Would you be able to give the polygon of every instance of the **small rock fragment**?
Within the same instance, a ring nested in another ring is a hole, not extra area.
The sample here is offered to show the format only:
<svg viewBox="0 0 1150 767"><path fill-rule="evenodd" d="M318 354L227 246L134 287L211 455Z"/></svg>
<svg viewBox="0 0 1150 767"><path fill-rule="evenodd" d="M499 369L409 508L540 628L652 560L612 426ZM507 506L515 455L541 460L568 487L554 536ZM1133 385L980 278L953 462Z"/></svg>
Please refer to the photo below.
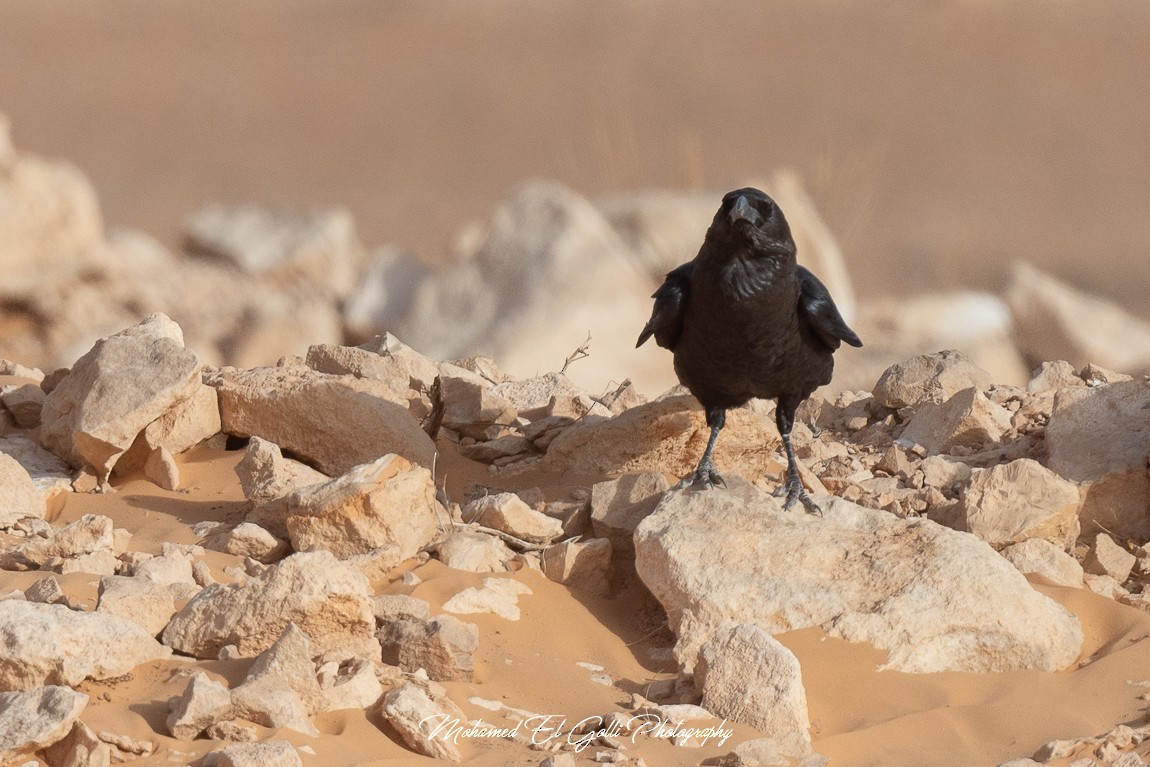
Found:
<svg viewBox="0 0 1150 767"><path fill-rule="evenodd" d="M327 550L341 558L369 552L384 546L396 546L401 560L412 557L433 541L450 516L436 498L436 489L429 470L413 464L401 456L388 454L372 462L358 466L333 479L295 491L287 500L288 506L286 525L294 549L298 551Z"/></svg>
<svg viewBox="0 0 1150 767"><path fill-rule="evenodd" d="M594 538L583 541L570 541L554 545L544 550L541 555L544 574L550 579L568 586L602 596L607 593L612 553L612 542L606 538Z"/></svg>
<svg viewBox="0 0 1150 767"><path fill-rule="evenodd" d="M463 517L465 521L478 523L501 531L526 541L534 543L547 543L563 535L562 524L557 520L531 508L513 493L499 493L482 497L470 502L463 510Z"/></svg>
<svg viewBox="0 0 1150 767"><path fill-rule="evenodd" d="M372 598L375 617L378 624L399 620L420 621L427 620L430 616L430 604L425 600L413 596L394 594L377 595Z"/></svg>
<svg viewBox="0 0 1150 767"><path fill-rule="evenodd" d="M962 390L972 387L983 391L993 383L989 373L977 366L969 357L958 351L947 350L932 354L923 354L893 365L884 372L875 385L873 393L876 403L896 411L904 407L917 407L925 403L941 404Z"/></svg>
<svg viewBox="0 0 1150 767"><path fill-rule="evenodd" d="M48 576L37 581L26 589L24 593L27 601L49 604L61 604L66 602L66 597L56 577Z"/></svg>
<svg viewBox="0 0 1150 767"><path fill-rule="evenodd" d="M1136 562L1136 557L1118 544L1106 533L1098 533L1094 539L1094 544L1083 565L1086 572L1097 575L1108 575L1120 584L1127 580Z"/></svg>
<svg viewBox="0 0 1150 767"><path fill-rule="evenodd" d="M171 699L170 712L166 721L167 728L172 737L182 740L194 740L210 727L220 722L232 719L235 715L230 690L224 685L211 679L208 675L202 672L196 672L180 697Z"/></svg>
<svg viewBox="0 0 1150 767"><path fill-rule="evenodd" d="M270 564L283 558L290 550L286 541L279 539L267 530L252 522L244 522L231 529L224 532L213 534L202 542L205 548L239 556L250 557L264 564Z"/></svg>
<svg viewBox="0 0 1150 767"><path fill-rule="evenodd" d="M798 662L793 653L760 628L749 624L737 624L717 633L702 647L695 669L695 685L702 694L702 706L717 715L753 726L767 736L778 740L782 752L790 756L802 756L811 751L806 698Z"/></svg>
<svg viewBox="0 0 1150 767"><path fill-rule="evenodd" d="M409 747L421 754L435 758L457 762L462 761L462 754L451 738L436 737L438 727L442 725L445 729L467 722L466 716L455 705L445 698L435 700L414 683L408 682L384 695L383 712L388 721L400 734Z"/></svg>
<svg viewBox="0 0 1150 767"><path fill-rule="evenodd" d="M1040 538L1033 538L1009 546L1002 550L1002 555L1024 574L1035 574L1043 576L1058 585L1080 588L1084 585L1082 565L1073 557L1051 542Z"/></svg>
<svg viewBox="0 0 1150 767"><path fill-rule="evenodd" d="M107 767L112 761L112 747L102 739L82 721L77 720L66 737L46 749L42 752L48 764L66 767Z"/></svg>
<svg viewBox="0 0 1150 767"><path fill-rule="evenodd" d="M473 654L478 647L479 633L476 626L449 615L441 615L427 621L398 620L387 624L379 631L379 640L383 650L383 661L413 672L423 668L431 679L438 681L471 680L474 672Z"/></svg>
<svg viewBox="0 0 1150 767"><path fill-rule="evenodd" d="M925 403L917 409L906 426L901 438L922 445L932 454L945 453L957 447L979 448L988 443L998 442L1011 427L1010 413L1002 407L989 400L978 388L971 387L958 392L942 403Z"/></svg>
<svg viewBox="0 0 1150 767"><path fill-rule="evenodd" d="M302 762L297 752L290 742L283 740L271 740L257 743L232 743L205 756L204 761L205 767L302 767Z"/></svg>
<svg viewBox="0 0 1150 767"><path fill-rule="evenodd" d="M437 544L436 552L442 563L454 569L480 573L506 571L508 563L516 554L500 539L488 534L465 530L460 530L450 534L443 540Z"/></svg>
<svg viewBox="0 0 1150 767"><path fill-rule="evenodd" d="M1032 538L1043 538L1064 548L1072 546L1080 531L1078 512L1081 501L1078 487L1031 459L1022 458L1006 463L996 465L981 471L972 478L959 506L959 513L966 529L992 545L1015 543Z"/></svg>
<svg viewBox="0 0 1150 767"><path fill-rule="evenodd" d="M26 690L22 692L0 692L0 763L7 764L9 760L21 754L26 754L54 744L67 736L87 704L89 696L63 686L45 686Z"/></svg>

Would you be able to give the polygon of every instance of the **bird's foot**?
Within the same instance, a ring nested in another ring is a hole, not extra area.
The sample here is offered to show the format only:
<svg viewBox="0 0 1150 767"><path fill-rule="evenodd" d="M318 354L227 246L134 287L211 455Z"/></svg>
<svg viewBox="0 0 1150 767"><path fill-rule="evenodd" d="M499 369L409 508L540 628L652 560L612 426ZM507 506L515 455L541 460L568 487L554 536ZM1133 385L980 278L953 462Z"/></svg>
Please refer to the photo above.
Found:
<svg viewBox="0 0 1150 767"><path fill-rule="evenodd" d="M786 483L777 488L772 495L776 497L785 497L784 510L790 510L796 502L801 502L809 514L821 517L823 514L822 510L806 491L797 475L788 476Z"/></svg>
<svg viewBox="0 0 1150 767"><path fill-rule="evenodd" d="M713 486L726 487L725 481L716 469L713 463L708 460L700 463L693 474L684 478L674 485L671 490L676 491L688 489L699 490L711 489Z"/></svg>

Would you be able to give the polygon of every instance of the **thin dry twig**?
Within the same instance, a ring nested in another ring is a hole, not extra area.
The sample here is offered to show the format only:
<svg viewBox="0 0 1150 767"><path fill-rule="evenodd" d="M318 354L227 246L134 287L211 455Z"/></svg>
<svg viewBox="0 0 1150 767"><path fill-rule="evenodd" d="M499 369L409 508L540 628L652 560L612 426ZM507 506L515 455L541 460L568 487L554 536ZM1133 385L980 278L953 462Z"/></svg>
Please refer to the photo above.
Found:
<svg viewBox="0 0 1150 767"><path fill-rule="evenodd" d="M574 362L584 358L588 357L590 353L589 349L592 336L589 331L586 341L568 356L559 372L560 376L564 374L569 366Z"/></svg>

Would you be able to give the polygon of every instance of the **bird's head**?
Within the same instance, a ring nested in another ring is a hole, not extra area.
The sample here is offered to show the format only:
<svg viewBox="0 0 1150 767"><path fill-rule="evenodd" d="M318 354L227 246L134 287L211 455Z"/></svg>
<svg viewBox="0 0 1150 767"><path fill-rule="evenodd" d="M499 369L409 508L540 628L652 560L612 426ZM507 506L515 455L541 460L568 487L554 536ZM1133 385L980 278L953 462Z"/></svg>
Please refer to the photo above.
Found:
<svg viewBox="0 0 1150 767"><path fill-rule="evenodd" d="M729 295L736 300L746 299L790 276L796 266L796 248L788 224L779 207L768 195L755 188L742 188L725 195L696 259L704 271L713 270Z"/></svg>
<svg viewBox="0 0 1150 767"><path fill-rule="evenodd" d="M713 221L707 237L739 251L749 251L754 256L771 257L784 256L795 257L795 246L789 226L779 206L766 194L758 189L747 187L727 193Z"/></svg>

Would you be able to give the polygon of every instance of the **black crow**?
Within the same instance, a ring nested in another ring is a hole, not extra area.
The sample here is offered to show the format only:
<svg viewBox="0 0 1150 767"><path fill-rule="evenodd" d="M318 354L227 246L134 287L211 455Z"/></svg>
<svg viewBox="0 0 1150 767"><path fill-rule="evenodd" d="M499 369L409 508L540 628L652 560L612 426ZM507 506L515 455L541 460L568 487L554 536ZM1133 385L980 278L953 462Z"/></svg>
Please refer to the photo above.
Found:
<svg viewBox="0 0 1150 767"><path fill-rule="evenodd" d="M676 489L724 485L711 456L728 408L741 406L753 398L776 398L776 424L782 438L788 463L787 480L775 495L785 495L787 510L800 500L810 512L820 512L801 484L790 436L797 408L816 388L831 381L834 351L844 342L857 347L863 343L844 321L825 286L809 271L796 263L796 246L781 209L770 197L755 188L743 188L726 194L695 259L674 269L654 294L654 312L639 337L637 347L653 335L658 345L674 352L674 369L680 381L702 403L711 432L705 451L693 475L676 484Z"/></svg>

